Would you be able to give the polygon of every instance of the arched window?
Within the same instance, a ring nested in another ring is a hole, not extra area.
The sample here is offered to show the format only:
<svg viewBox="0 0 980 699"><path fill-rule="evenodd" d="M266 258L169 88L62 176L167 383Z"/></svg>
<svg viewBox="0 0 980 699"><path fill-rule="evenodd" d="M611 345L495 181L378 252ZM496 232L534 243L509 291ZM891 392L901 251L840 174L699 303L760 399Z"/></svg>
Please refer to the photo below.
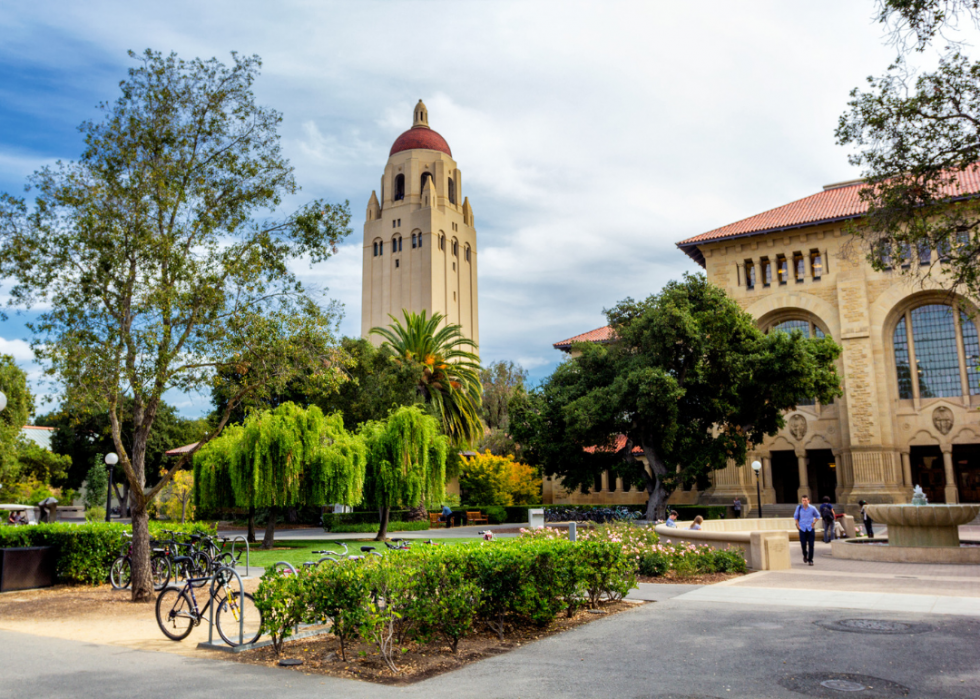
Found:
<svg viewBox="0 0 980 699"><path fill-rule="evenodd" d="M448 182L448 196L450 204L456 204L455 184L453 179L449 177Z"/></svg>
<svg viewBox="0 0 980 699"><path fill-rule="evenodd" d="M394 200L396 201L405 199L405 178L403 174L400 174L395 177L394 186Z"/></svg>
<svg viewBox="0 0 980 699"><path fill-rule="evenodd" d="M417 246L416 241L417 241L417 237L415 233L413 233L412 236L412 247L414 250Z"/></svg>
<svg viewBox="0 0 980 699"><path fill-rule="evenodd" d="M378 242L374 240L373 247L373 256L377 257L379 252L378 249Z"/></svg>
<svg viewBox="0 0 980 699"><path fill-rule="evenodd" d="M822 329L810 320L798 319L791 319L772 326L767 332L780 332L791 333L795 331L800 331L804 337L812 339L823 339L826 335ZM806 401L802 401L799 405L806 406L811 406L815 405L815 400L811 399Z"/></svg>
<svg viewBox="0 0 980 699"><path fill-rule="evenodd" d="M949 397L962 396L965 382L969 396L980 394L980 374L977 366L980 359L980 342L975 324L963 311L954 306L942 304L928 304L906 311L896 325L893 335L893 342L899 397L903 399ZM961 361L961 352L965 361Z"/></svg>
<svg viewBox="0 0 980 699"><path fill-rule="evenodd" d="M421 177L421 189L424 189L427 180L432 180L433 176L431 172L424 172Z"/></svg>
<svg viewBox="0 0 980 699"><path fill-rule="evenodd" d="M468 244L465 248L465 260L470 263L470 254L471 250Z"/></svg>
<svg viewBox="0 0 980 699"><path fill-rule="evenodd" d="M452 242L452 255L458 257L458 241L454 240Z"/></svg>
<svg viewBox="0 0 980 699"><path fill-rule="evenodd" d="M402 239L399 235L392 238L392 253L400 252L402 249Z"/></svg>

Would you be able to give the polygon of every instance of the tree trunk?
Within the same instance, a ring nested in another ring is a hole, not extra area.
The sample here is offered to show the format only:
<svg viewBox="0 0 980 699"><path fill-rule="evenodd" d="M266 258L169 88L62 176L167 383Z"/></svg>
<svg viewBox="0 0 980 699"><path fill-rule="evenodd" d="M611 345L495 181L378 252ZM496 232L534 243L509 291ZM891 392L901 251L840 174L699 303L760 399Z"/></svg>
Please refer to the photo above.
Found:
<svg viewBox="0 0 980 699"><path fill-rule="evenodd" d="M145 502L136 506L132 512L132 550L131 554L132 592L132 602L152 602L154 598L154 591L150 563L150 540L148 528L148 514Z"/></svg>
<svg viewBox="0 0 980 699"><path fill-rule="evenodd" d="M654 449L643 445L643 450L649 464L650 472L643 470L646 488L649 495L646 513L647 521L654 521L666 518L666 508L667 492L663 485L662 476L666 475L667 471L665 466Z"/></svg>
<svg viewBox="0 0 980 699"><path fill-rule="evenodd" d="M261 548L265 550L272 550L274 543L275 530L277 514L277 508L273 507L269 507L268 518L263 541Z"/></svg>
<svg viewBox="0 0 980 699"><path fill-rule="evenodd" d="M379 530L375 539L377 541L384 541L387 536L387 530L389 521L390 507L384 507L380 509L380 525Z"/></svg>
<svg viewBox="0 0 980 699"><path fill-rule="evenodd" d="M185 524L186 520L186 510L188 502L186 497L181 499L182 510L181 515L181 524Z"/></svg>
<svg viewBox="0 0 980 699"><path fill-rule="evenodd" d="M255 526L255 507L250 505L248 513L248 523L247 542L251 545L256 543Z"/></svg>

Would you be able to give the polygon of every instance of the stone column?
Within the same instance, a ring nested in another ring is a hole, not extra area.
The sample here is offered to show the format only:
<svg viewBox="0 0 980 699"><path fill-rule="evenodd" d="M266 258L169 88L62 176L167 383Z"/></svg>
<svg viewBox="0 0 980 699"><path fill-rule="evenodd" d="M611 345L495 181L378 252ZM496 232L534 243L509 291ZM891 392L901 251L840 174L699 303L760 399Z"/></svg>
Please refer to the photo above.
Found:
<svg viewBox="0 0 980 699"><path fill-rule="evenodd" d="M760 459L763 465L762 474L762 484L763 490L762 495L763 503L775 503L775 493L773 483L771 460L770 456L764 456Z"/></svg>
<svg viewBox="0 0 980 699"><path fill-rule="evenodd" d="M951 447L943 447L943 457L946 481L945 492L946 504L955 504L959 502L958 495L958 489L956 484L952 458Z"/></svg>
<svg viewBox="0 0 980 699"><path fill-rule="evenodd" d="M605 470L601 472L600 478L601 492L609 492L609 472Z"/></svg>
<svg viewBox="0 0 980 699"><path fill-rule="evenodd" d="M797 454L800 486L798 490L798 498L802 498L803 496L812 497L810 490L808 477L807 458L804 452L804 455Z"/></svg>
<svg viewBox="0 0 980 699"><path fill-rule="evenodd" d="M910 452L906 451L901 452L901 457L904 483L907 488L913 488L910 460Z"/></svg>

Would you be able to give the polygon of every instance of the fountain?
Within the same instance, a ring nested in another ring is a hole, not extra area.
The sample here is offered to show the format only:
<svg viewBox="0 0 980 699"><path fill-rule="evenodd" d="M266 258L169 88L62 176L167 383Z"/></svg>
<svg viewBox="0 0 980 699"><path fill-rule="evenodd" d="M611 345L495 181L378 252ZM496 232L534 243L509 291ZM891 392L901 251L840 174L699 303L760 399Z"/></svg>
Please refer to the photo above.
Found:
<svg viewBox="0 0 980 699"><path fill-rule="evenodd" d="M974 504L930 505L920 486L915 486L911 504L890 504L866 505L866 510L873 522L888 525L888 540L848 540L833 542L832 552L835 557L852 559L900 562L959 563L980 563L980 546L974 542L960 543L958 527L975 519L980 512L980 505Z"/></svg>

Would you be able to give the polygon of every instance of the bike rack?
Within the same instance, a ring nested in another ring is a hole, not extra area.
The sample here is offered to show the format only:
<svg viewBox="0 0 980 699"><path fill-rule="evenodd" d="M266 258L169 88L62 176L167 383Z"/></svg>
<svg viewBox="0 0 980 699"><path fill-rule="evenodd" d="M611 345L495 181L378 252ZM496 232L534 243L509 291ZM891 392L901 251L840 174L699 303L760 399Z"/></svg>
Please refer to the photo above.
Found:
<svg viewBox="0 0 980 699"><path fill-rule="evenodd" d="M272 570L281 565L286 566L295 576L297 573L297 571L293 565L285 561L279 561L275 563L271 566Z"/></svg>
<svg viewBox="0 0 980 699"><path fill-rule="evenodd" d="M250 549L248 541L246 537L242 535L237 535L232 540L232 546L231 553L233 561L236 561L235 556L235 545L238 540L240 540L244 542L246 549L246 577L250 576L249 565L249 559Z"/></svg>
<svg viewBox="0 0 980 699"><path fill-rule="evenodd" d="M236 578L239 588L239 598L242 609L244 609L244 585L241 577L233 567L223 566L216 571L210 578L209 596L211 600L209 607L208 624L209 622L208 641L197 644L199 648L203 647L226 650L244 649L242 645L236 646L229 646L223 642L217 644L214 640L215 610L218 604L218 600L214 595L219 576L224 571L229 571ZM244 614L241 614L239 620L239 640L244 642Z"/></svg>

